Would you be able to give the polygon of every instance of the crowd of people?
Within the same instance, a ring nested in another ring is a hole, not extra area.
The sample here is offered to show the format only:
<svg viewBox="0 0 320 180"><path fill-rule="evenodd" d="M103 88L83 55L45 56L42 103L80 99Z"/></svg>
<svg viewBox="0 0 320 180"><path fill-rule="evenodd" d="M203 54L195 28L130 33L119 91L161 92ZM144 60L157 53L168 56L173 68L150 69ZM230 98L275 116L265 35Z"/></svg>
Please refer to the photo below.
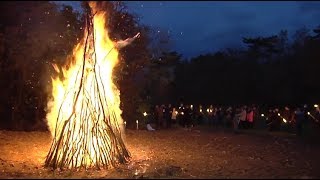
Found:
<svg viewBox="0 0 320 180"><path fill-rule="evenodd" d="M205 125L214 127L229 128L233 128L234 132L236 132L240 129L261 129L266 128L271 131L277 131L284 130L289 131L298 135L302 134L303 127L307 124L313 123L319 125L320 113L318 105L305 105L293 107L286 106L282 108L276 107L261 107L254 105L228 106L229 107L221 106L208 105L207 108L201 105L195 106L191 104L186 104L181 103L177 106L173 106L172 104L164 105L155 105L148 119L149 123L148 124L152 123L155 127L154 128L158 130L168 128L177 127L179 126L189 130L198 125Z"/></svg>

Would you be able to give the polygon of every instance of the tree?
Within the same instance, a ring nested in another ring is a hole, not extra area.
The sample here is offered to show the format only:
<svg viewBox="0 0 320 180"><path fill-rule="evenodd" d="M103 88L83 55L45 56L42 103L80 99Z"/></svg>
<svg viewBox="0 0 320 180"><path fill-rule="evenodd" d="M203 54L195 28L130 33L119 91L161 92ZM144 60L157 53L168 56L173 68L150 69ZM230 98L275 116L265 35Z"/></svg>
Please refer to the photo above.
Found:
<svg viewBox="0 0 320 180"><path fill-rule="evenodd" d="M37 124L45 127L45 110L47 99L50 75L50 68L54 58L66 56L71 50L71 44L74 44L81 33L78 26L81 24L77 18L77 14L69 7L69 13L61 13L56 4L49 2L1 2L1 34L3 34L1 46L2 52L0 55L1 63L1 68L6 70L1 76L2 79L7 79L3 85L10 87L2 92L9 95L0 100L8 107L2 112L3 117L10 120L4 125L8 128L19 129L33 129L35 124ZM60 24L62 20L69 21L69 26ZM69 28L73 28L73 33L69 32Z"/></svg>

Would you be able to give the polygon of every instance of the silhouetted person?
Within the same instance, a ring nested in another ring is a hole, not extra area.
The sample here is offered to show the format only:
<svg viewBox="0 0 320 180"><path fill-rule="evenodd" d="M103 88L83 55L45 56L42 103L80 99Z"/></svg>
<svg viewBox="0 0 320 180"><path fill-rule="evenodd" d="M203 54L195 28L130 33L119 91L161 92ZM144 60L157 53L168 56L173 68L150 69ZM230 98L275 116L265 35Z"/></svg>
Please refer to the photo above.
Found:
<svg viewBox="0 0 320 180"><path fill-rule="evenodd" d="M171 127L171 120L172 112L173 108L172 110L172 106L170 103L166 108L165 113L166 127L169 128Z"/></svg>
<svg viewBox="0 0 320 180"><path fill-rule="evenodd" d="M187 105L184 112L184 122L183 127L186 128L190 128L191 126L191 122L192 112L190 106Z"/></svg>
<svg viewBox="0 0 320 180"><path fill-rule="evenodd" d="M301 136L302 134L302 130L303 124L305 120L305 115L301 109L301 108L298 107L295 112L296 125L296 129L297 135Z"/></svg>
<svg viewBox="0 0 320 180"><path fill-rule="evenodd" d="M178 113L177 117L178 123L180 126L184 127L185 121L185 117L184 119L185 113L185 108L183 103L180 103L180 106L178 108Z"/></svg>

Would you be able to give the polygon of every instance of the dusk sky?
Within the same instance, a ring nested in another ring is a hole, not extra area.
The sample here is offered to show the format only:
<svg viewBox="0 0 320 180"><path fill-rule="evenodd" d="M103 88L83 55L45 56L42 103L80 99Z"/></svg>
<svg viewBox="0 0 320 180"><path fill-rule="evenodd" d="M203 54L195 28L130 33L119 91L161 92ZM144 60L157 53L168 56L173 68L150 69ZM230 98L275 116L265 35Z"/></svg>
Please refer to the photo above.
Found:
<svg viewBox="0 0 320 180"><path fill-rule="evenodd" d="M251 37L276 35L281 30L288 30L289 38L297 29L305 27L309 29L313 29L320 25L320 2L290 1L263 1L259 2L249 1L199 1L143 1L128 1L126 3L129 9L140 17L140 23L148 25L159 30L168 33L172 42L172 50L175 50L187 58L193 57L202 54L212 52L229 47L238 47L242 45L242 37ZM65 1L66 4L70 4L79 10L79 2L75 1Z"/></svg>

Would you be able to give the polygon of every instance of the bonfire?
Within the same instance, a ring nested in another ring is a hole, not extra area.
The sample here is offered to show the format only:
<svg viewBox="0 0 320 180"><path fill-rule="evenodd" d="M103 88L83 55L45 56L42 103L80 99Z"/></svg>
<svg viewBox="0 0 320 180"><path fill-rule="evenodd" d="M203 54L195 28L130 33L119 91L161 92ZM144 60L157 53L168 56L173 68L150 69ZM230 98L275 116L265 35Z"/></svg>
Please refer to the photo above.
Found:
<svg viewBox="0 0 320 180"><path fill-rule="evenodd" d="M96 2L90 2L89 5L91 11L86 14L86 28L84 33L84 37L75 47L72 55L65 61L67 62L63 67L53 66L59 75L52 78L52 99L48 103L47 124L52 136L52 143L46 158L45 163L46 167L58 168L62 169L66 168L70 169L83 167L86 168L95 167L99 168L115 166L119 163L126 163L130 158L130 154L126 147L124 140L123 120L121 116L120 101L120 91L112 81L113 69L118 62L118 49L124 47L129 44L135 39L139 37L139 33L135 36L122 41L114 42L108 37L108 30L106 27L107 12L101 11Z"/></svg>

